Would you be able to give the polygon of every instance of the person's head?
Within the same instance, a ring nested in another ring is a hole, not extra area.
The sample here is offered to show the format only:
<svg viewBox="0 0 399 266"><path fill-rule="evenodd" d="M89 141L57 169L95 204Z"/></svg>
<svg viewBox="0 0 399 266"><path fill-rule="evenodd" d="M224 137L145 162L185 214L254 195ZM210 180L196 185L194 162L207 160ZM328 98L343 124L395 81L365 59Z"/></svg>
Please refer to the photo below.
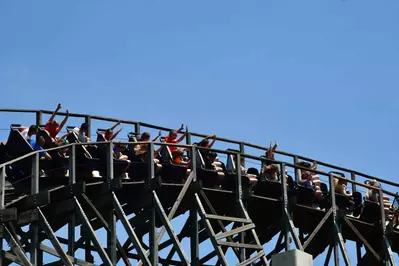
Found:
<svg viewBox="0 0 399 266"><path fill-rule="evenodd" d="M175 130L171 130L170 129L169 136L172 140L177 138L177 131Z"/></svg>
<svg viewBox="0 0 399 266"><path fill-rule="evenodd" d="M209 160L212 162L214 162L217 158L217 153L213 152L209 152L208 155Z"/></svg>
<svg viewBox="0 0 399 266"><path fill-rule="evenodd" d="M146 132L142 133L141 137L141 141L149 141L150 137L150 133Z"/></svg>
<svg viewBox="0 0 399 266"><path fill-rule="evenodd" d="M341 185L347 185L347 180L345 179L340 179L342 178L338 179L338 184Z"/></svg>
<svg viewBox="0 0 399 266"><path fill-rule="evenodd" d="M58 121L54 119L51 124L52 127L57 128L59 127L59 125Z"/></svg>
<svg viewBox="0 0 399 266"><path fill-rule="evenodd" d="M88 123L82 123L80 128L80 132L88 134L89 127Z"/></svg>
<svg viewBox="0 0 399 266"><path fill-rule="evenodd" d="M43 137L42 136L38 136L36 139L36 143L39 147L40 145L42 148L45 143L45 141Z"/></svg>
<svg viewBox="0 0 399 266"><path fill-rule="evenodd" d="M374 190L377 191L379 190L380 186L379 182L376 180L370 180L366 181L366 184L375 188Z"/></svg>
<svg viewBox="0 0 399 266"><path fill-rule="evenodd" d="M202 140L199 144L200 147L207 147L209 144L209 140L205 139L207 140Z"/></svg>
<svg viewBox="0 0 399 266"><path fill-rule="evenodd" d="M311 167L311 164L309 162L301 161L302 162L298 162L297 165L302 167L309 168Z"/></svg>
<svg viewBox="0 0 399 266"><path fill-rule="evenodd" d="M28 136L31 136L37 134L38 128L36 125L31 125L28 130Z"/></svg>
<svg viewBox="0 0 399 266"><path fill-rule="evenodd" d="M104 138L107 140L111 139L111 138L113 134L113 130L111 129L107 129L104 134Z"/></svg>
<svg viewBox="0 0 399 266"><path fill-rule="evenodd" d="M312 172L308 170L306 170L300 169L302 177L302 179L304 179L311 180L312 176ZM311 164L309 162L301 161L302 162L298 162L297 165L305 168L311 168Z"/></svg>
<svg viewBox="0 0 399 266"><path fill-rule="evenodd" d="M180 157L182 157L184 153L184 150L179 148L177 149L174 151L173 150L172 156L174 159Z"/></svg>
<svg viewBox="0 0 399 266"><path fill-rule="evenodd" d="M115 146L115 147L118 151L123 152L125 149L126 151L126 146L124 144L120 143L116 143Z"/></svg>
<svg viewBox="0 0 399 266"><path fill-rule="evenodd" d="M273 164L271 165L270 166L270 172L274 174L278 174L279 173L279 169L278 165L274 164Z"/></svg>

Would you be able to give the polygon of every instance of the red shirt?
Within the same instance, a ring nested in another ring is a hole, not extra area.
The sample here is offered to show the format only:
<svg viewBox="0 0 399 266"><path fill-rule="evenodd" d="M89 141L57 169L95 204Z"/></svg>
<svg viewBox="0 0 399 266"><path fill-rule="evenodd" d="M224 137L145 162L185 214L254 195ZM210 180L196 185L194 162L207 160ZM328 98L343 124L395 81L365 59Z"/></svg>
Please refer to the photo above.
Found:
<svg viewBox="0 0 399 266"><path fill-rule="evenodd" d="M45 128L49 133L52 138L55 138L57 136L59 128L58 126L52 126L54 125L50 122L47 122L45 126Z"/></svg>
<svg viewBox="0 0 399 266"><path fill-rule="evenodd" d="M165 138L165 142L168 143L176 143L176 139L170 139L170 137L168 136L166 137ZM178 148L175 146L169 146L170 151L172 152L176 150Z"/></svg>

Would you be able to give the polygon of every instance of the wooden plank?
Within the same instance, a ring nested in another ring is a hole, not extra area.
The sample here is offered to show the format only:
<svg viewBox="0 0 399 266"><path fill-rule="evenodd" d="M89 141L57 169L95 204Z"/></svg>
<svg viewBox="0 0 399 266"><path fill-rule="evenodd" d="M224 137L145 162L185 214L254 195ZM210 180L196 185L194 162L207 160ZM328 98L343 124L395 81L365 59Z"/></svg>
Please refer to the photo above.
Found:
<svg viewBox="0 0 399 266"><path fill-rule="evenodd" d="M181 261L182 261L182 265L187 265L189 266L190 264L186 256L181 244L172 227L167 216L155 191L153 191L154 199L156 204L155 206L166 230L169 236L172 241Z"/></svg>
<svg viewBox="0 0 399 266"><path fill-rule="evenodd" d="M303 246L304 251L308 246L319 231L325 223L332 213L333 209L331 208L330 208L321 221L313 231L312 233L306 241Z"/></svg>
<svg viewBox="0 0 399 266"><path fill-rule="evenodd" d="M208 219L220 220L233 222L244 223L252 223L252 221L251 219L241 218L225 216L215 215L210 214L206 214L205 217Z"/></svg>
<svg viewBox="0 0 399 266"><path fill-rule="evenodd" d="M186 180L184 185L170 211L168 215L168 220L172 220L180 205L183 199L193 180L196 173L194 171L189 174L189 175ZM162 238L166 231L166 230L165 226L163 226L158 236L158 244L159 244ZM138 264L135 266L140 266L144 263L140 260ZM146 250L145 256L149 256L150 252Z"/></svg>
<svg viewBox="0 0 399 266"><path fill-rule="evenodd" d="M21 263L17 257L18 256L16 256L13 254L9 252L5 251L0 251L3 252L4 256L2 257L17 264L21 265Z"/></svg>
<svg viewBox="0 0 399 266"><path fill-rule="evenodd" d="M25 225L38 220L38 214L37 209L27 211L18 213L17 225Z"/></svg>
<svg viewBox="0 0 399 266"><path fill-rule="evenodd" d="M50 192L48 191L43 191L39 193L34 195L29 196L21 200L17 203L15 207L20 211L22 211L34 209L37 207L42 207L40 206L48 205L50 202Z"/></svg>
<svg viewBox="0 0 399 266"><path fill-rule="evenodd" d="M30 262L26 255L24 251L19 245L16 239L15 240L12 234L8 229L7 227L4 227L8 244L16 255L19 261L21 261L22 264L26 266L33 266Z"/></svg>
<svg viewBox="0 0 399 266"><path fill-rule="evenodd" d="M96 266L96 264L94 264L78 259L68 255L67 256L71 262L72 261L75 265L76 264L80 266ZM45 245L41 244L40 245L39 249L49 254L59 258L60 257L55 249L53 249Z"/></svg>
<svg viewBox="0 0 399 266"><path fill-rule="evenodd" d="M259 245L251 244L238 243L232 242L221 241L217 241L218 244L220 245L232 247L239 248L246 248L250 249L263 250L263 247Z"/></svg>
<svg viewBox="0 0 399 266"><path fill-rule="evenodd" d="M249 224L244 226L243 226L229 231L215 236L216 241L217 240L231 236L248 230L255 228L255 225L253 224Z"/></svg>
<svg viewBox="0 0 399 266"><path fill-rule="evenodd" d="M50 193L51 202L63 201L64 200L69 198L73 198L75 196L79 196L86 191L86 186L84 182L78 182L80 183L71 184L56 190L56 191Z"/></svg>
<svg viewBox="0 0 399 266"><path fill-rule="evenodd" d="M17 209L15 208L11 208L7 209L1 209L0 212L0 223L3 223L11 221L16 221L17 219Z"/></svg>
<svg viewBox="0 0 399 266"><path fill-rule="evenodd" d="M47 220L39 208L38 207L38 212L42 226L48 238L55 248L57 253L59 254L59 256L63 262L64 265L72 266L73 265L69 258L63 249L57 238L50 225L49 225Z"/></svg>
<svg viewBox="0 0 399 266"><path fill-rule="evenodd" d="M378 261L380 261L380 257L377 253L371 246L368 242L363 236L351 222L347 217L343 217L343 219L353 231L362 242L365 246L367 251L368 250Z"/></svg>
<svg viewBox="0 0 399 266"><path fill-rule="evenodd" d="M66 213L67 212L72 212L76 209L74 199L72 198L73 199L68 199L64 201L58 202L54 204L52 204L51 209L49 205L49 210L52 210L51 213L50 217L55 216ZM46 208L43 210L46 215L48 211L48 208Z"/></svg>
<svg viewBox="0 0 399 266"><path fill-rule="evenodd" d="M244 266L248 265L252 263L266 254L264 252L263 250L261 251L254 256L245 261L242 262L236 265L237 266Z"/></svg>

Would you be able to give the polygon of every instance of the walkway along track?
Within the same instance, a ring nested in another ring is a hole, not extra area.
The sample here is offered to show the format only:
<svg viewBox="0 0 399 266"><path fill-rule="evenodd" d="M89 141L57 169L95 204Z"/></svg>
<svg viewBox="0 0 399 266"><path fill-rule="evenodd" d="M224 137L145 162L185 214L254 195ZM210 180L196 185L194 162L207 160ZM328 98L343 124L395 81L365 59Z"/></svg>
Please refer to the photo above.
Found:
<svg viewBox="0 0 399 266"><path fill-rule="evenodd" d="M345 246L345 240L351 240L366 247L367 252L358 256L359 263L365 258L371 257L378 261L395 265L392 254L399 251L399 232L392 228L386 232L385 213L381 208L382 223L378 224L367 223L347 216L335 206L335 193L330 194L332 205L326 212L292 202L286 187L281 185L281 196L276 198L249 194L246 184L242 184L242 175L239 166L232 176L234 186L229 190L204 187L197 175L197 163L192 155L191 172L183 182L172 182L157 172L154 164L147 164L146 174L134 181L114 178L114 162L111 155L112 143L93 143L99 145L109 145L105 178L100 180L80 181L76 163L76 148L82 144L73 143L66 146L70 151L68 180L52 180L40 178L38 152L33 152L24 157L32 160L33 175L30 181L30 195L19 194L5 189L6 166L22 158L0 165L0 182L1 190L0 205L1 241L6 240L12 249L1 253L3 263L15 262L22 265L42 265L43 252L58 257L61 261L50 264L76 265L93 265L93 252L98 253L104 265L114 265L121 260L127 265L131 265L131 259L135 259L146 265L204 265L216 256L220 264L229 265L225 255L227 249L231 248L237 258L237 265L248 265L252 263L267 265L271 255L266 253L262 246L279 233L274 253L289 249L292 239L296 247L310 253L315 257L328 248L326 264L334 250L334 259L338 260L340 250L346 264L351 266ZM189 211L189 217L181 232L177 233L172 229L171 220ZM234 154L238 166L242 157L257 160L261 158L243 153L246 144L240 143L241 153L214 150L219 153ZM129 237L125 243L120 243L116 236L116 220L121 221ZM209 238L215 250L206 256L199 257L199 244L208 239ZM103 247L95 234L101 227L107 230L107 246ZM67 238L56 237L54 233L65 225L69 226ZM298 170L303 168L289 163L276 161L283 171L287 166ZM159 251L169 246L173 248L166 258L157 256ZM190 250L182 247L181 242L184 237L190 238ZM85 258L77 259L75 254L77 249L85 249ZM75 227L82 225L81 239L75 239ZM334 167L365 177L376 178L342 168ZM196 154L198 147L187 145L192 154ZM143 236L149 233L149 247L143 241ZM150 143L148 149L154 151L154 145L166 145L162 143ZM45 246L42 241L49 238L53 247ZM350 181L357 186L367 187L354 179ZM170 239L160 242L165 231ZM27 233L20 228L28 224L30 229ZM332 183L332 176L318 171L318 175L326 175ZM383 184L398 185L378 178ZM176 252L180 261L171 260ZM69 249L64 251L61 244L67 245ZM293 155L294 160L305 158ZM158 235L156 228L164 228ZM152 152L147 161L153 161ZM392 196L396 195L388 191L383 191ZM231 230L225 229L232 224ZM135 213L133 218L126 218ZM286 184L283 176L282 184Z"/></svg>

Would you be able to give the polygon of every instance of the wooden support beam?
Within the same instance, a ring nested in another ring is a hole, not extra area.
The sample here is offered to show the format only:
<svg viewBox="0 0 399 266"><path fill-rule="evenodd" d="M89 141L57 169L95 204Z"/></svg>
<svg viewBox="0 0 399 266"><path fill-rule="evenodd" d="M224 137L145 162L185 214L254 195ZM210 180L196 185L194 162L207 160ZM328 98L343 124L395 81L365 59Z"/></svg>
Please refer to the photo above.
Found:
<svg viewBox="0 0 399 266"><path fill-rule="evenodd" d="M20 212L23 211L34 209L37 207L39 207L47 205L50 203L50 192L47 190L34 195L29 195L31 196L26 197L19 201L14 205Z"/></svg>
<svg viewBox="0 0 399 266"><path fill-rule="evenodd" d="M263 250L261 251L254 256L236 265L237 266L244 266L249 265L259 259L266 254L264 252Z"/></svg>
<svg viewBox="0 0 399 266"><path fill-rule="evenodd" d="M15 208L9 208L7 209L0 209L0 223L5 223L11 221L16 221L17 219L17 209Z"/></svg>
<svg viewBox="0 0 399 266"><path fill-rule="evenodd" d="M40 244L39 249L47 253L56 257L60 258L60 257L57 251L54 249L42 244ZM68 255L67 254L68 259L74 263L80 266L96 266L95 264L91 263L75 258Z"/></svg>
<svg viewBox="0 0 399 266"><path fill-rule="evenodd" d="M231 236L248 230L255 228L255 225L253 224L249 224L244 226L243 226L220 234L215 236L216 241L217 240Z"/></svg>
<svg viewBox="0 0 399 266"><path fill-rule="evenodd" d="M245 223L252 223L252 220L250 219L240 218L234 217L222 216L218 215L206 214L205 216L207 219L220 220L232 222Z"/></svg>
<svg viewBox="0 0 399 266"><path fill-rule="evenodd" d="M220 245L232 247L241 248L245 248L259 250L263 250L263 247L258 245L250 244L239 243L231 242L222 241L218 241L216 242Z"/></svg>

